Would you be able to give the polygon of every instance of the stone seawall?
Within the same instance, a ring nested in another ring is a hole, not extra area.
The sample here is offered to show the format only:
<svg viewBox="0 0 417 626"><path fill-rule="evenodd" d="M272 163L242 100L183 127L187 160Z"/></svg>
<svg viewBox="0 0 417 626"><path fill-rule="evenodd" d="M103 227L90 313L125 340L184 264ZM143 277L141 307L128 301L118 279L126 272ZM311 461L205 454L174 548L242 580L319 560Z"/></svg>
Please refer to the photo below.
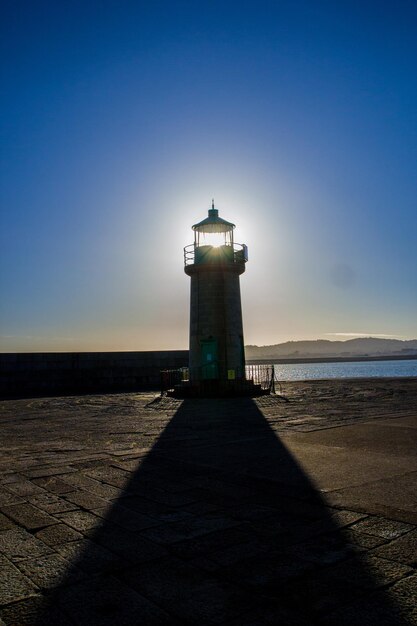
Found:
<svg viewBox="0 0 417 626"><path fill-rule="evenodd" d="M123 352L47 353L10 353L0 354L0 397L14 397L18 396L117 391L128 391L152 389L159 389L160 381L160 370L188 366L188 350L183 350L171 351Z"/></svg>

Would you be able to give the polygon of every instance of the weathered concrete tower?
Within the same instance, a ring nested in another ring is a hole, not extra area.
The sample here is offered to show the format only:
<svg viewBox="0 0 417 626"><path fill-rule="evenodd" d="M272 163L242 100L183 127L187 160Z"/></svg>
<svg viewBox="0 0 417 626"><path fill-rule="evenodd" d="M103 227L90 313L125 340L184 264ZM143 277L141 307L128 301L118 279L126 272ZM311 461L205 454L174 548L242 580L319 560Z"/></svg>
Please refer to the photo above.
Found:
<svg viewBox="0 0 417 626"><path fill-rule="evenodd" d="M233 387L234 383L245 379L245 360L239 276L244 272L247 259L247 245L234 243L233 232L235 225L219 217L213 202L207 218L193 226L194 234L194 243L184 248L185 273L191 277L189 377L191 386L195 388L216 388L220 390Z"/></svg>

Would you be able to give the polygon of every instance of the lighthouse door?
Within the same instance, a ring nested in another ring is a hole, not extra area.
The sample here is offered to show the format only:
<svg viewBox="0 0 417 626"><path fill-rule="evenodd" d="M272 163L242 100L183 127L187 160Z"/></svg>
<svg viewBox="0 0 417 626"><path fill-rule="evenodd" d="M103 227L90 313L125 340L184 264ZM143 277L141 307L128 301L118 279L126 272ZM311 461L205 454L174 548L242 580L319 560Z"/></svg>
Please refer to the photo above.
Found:
<svg viewBox="0 0 417 626"><path fill-rule="evenodd" d="M218 367L217 344L217 339L209 339L201 341L201 355L202 375L202 379L205 380L214 379L218 378Z"/></svg>

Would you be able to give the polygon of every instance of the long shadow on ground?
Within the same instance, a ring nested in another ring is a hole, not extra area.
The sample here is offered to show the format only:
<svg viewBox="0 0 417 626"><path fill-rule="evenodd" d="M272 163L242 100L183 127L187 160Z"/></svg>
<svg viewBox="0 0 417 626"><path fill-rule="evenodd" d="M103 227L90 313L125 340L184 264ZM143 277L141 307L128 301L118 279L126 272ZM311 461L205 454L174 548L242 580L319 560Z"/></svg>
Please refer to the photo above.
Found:
<svg viewBox="0 0 417 626"><path fill-rule="evenodd" d="M375 564L365 558L366 546L361 546L346 526L361 516L348 512L340 513L328 508L310 480L270 427L256 404L250 399L192 400L183 402L151 451L131 474L121 496L104 515L101 525L92 529L81 547L78 543L68 544L61 553L74 561L61 585L47 596L46 603L37 615L36 624L129 625L158 624L228 624L236 626L270 624L296 625L311 624L407 624L384 588L394 575L389 564L375 575ZM119 487L123 470L107 465L95 470L94 477Z"/></svg>

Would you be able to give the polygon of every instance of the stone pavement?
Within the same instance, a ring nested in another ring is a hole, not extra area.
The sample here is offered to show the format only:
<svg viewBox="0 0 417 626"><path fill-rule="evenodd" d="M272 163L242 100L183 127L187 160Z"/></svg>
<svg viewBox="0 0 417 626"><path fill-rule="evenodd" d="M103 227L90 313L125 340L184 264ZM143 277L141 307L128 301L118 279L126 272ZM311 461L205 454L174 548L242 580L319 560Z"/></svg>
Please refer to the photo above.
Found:
<svg viewBox="0 0 417 626"><path fill-rule="evenodd" d="M158 399L152 394L121 394L5 401L0 404L0 625L61 625L226 624L232 626L263 625L417 625L416 483L417 379L369 380L284 383L285 398L185 400Z"/></svg>

